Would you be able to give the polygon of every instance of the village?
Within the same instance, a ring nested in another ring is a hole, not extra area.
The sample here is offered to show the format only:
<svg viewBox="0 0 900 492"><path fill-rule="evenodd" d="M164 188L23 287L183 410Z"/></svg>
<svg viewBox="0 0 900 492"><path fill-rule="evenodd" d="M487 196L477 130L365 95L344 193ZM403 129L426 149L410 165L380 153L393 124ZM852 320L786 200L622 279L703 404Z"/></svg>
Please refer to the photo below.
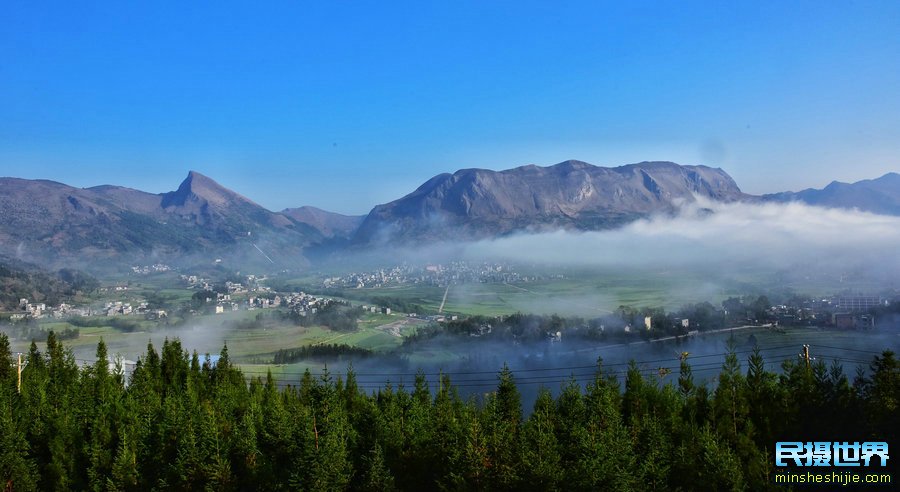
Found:
<svg viewBox="0 0 900 492"><path fill-rule="evenodd" d="M322 283L325 288L379 288L393 286L422 285L443 287L452 283L523 283L554 279L562 279L566 277L560 274L548 275L525 275L515 271L512 265L505 263L471 263L463 261L452 261L445 264L430 264L415 266L405 264L363 272L354 272L339 276L324 277Z"/></svg>
<svg viewBox="0 0 900 492"><path fill-rule="evenodd" d="M265 276L245 275L240 282L227 281L218 283L209 278L193 275L181 274L178 278L183 288L193 293L188 313L194 315L211 314L262 309L284 308L303 316L314 314L320 309L334 302L332 298L317 296L301 292L276 292L264 285ZM100 287L97 293L102 300L95 300L79 306L63 302L55 306L21 297L15 311L8 314L10 322L47 319L63 319L77 317L135 317L153 321L169 318L170 309L181 307L175 305L162 308L137 294L131 295L134 289L126 282ZM146 267L132 267L133 274L140 275L173 271L171 267L159 264Z"/></svg>

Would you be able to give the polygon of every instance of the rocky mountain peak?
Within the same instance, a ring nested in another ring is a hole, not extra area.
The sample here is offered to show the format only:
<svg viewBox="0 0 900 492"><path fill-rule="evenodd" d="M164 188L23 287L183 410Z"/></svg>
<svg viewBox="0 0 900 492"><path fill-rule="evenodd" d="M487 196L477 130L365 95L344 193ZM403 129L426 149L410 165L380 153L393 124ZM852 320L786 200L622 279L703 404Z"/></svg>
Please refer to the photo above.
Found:
<svg viewBox="0 0 900 492"><path fill-rule="evenodd" d="M216 208L221 208L233 202L253 203L250 200L224 187L212 179L196 171L190 171L185 179L175 191L163 194L161 206L165 208L186 206L192 203L204 202Z"/></svg>

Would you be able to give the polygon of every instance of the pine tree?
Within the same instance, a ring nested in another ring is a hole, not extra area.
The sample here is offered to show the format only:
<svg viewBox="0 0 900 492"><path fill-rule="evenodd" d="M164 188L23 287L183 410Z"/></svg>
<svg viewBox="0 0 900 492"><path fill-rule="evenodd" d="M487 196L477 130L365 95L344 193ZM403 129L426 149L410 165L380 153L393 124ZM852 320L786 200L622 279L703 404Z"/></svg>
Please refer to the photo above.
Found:
<svg viewBox="0 0 900 492"><path fill-rule="evenodd" d="M201 466L206 490L215 491L230 490L232 486L232 472L228 456L227 442L222 434L219 424L217 415L212 405L207 402L201 412L199 444L205 455L201 462Z"/></svg>
<svg viewBox="0 0 900 492"><path fill-rule="evenodd" d="M518 475L519 467L519 454L517 450L519 446L521 418L521 397L516 386L512 373L505 363L498 377L499 382L496 392L488 397L482 414L484 427L487 437L489 457L491 463L489 477L491 488L507 490L516 488L522 478Z"/></svg>
<svg viewBox="0 0 900 492"><path fill-rule="evenodd" d="M394 478L390 471L385 464L383 453L380 446L376 445L364 459L364 470L361 481L357 486L359 491L370 492L388 492L396 490Z"/></svg>
<svg viewBox="0 0 900 492"><path fill-rule="evenodd" d="M431 466L436 483L442 486L450 486L453 469L453 464L460 461L466 439L463 413L465 412L465 406L454 386L453 388L448 375L441 374L439 388L435 397L432 409L432 434L431 451L432 461Z"/></svg>
<svg viewBox="0 0 900 492"><path fill-rule="evenodd" d="M866 402L864 409L869 425L870 436L889 442L896 442L900 434L900 389L900 364L891 350L885 350L882 354L874 357L870 367L870 376L862 381L862 393Z"/></svg>
<svg viewBox="0 0 900 492"><path fill-rule="evenodd" d="M0 388L16 388L17 370L15 366L18 362L13 360L8 337L5 333L0 333Z"/></svg>
<svg viewBox="0 0 900 492"><path fill-rule="evenodd" d="M560 447L556 437L555 429L558 423L555 417L554 401L549 391L545 388L541 388L536 399L533 412L523 427L520 448L522 453L521 464L521 473L526 487L533 490L557 490L564 473L561 464Z"/></svg>
<svg viewBox="0 0 900 492"><path fill-rule="evenodd" d="M766 371L764 360L756 346L748 359L748 368L746 382L748 411L748 416L756 432L755 441L758 446L771 447L777 441L776 437L779 433L780 423L783 419L783 396L780 394L776 374Z"/></svg>
<svg viewBox="0 0 900 492"><path fill-rule="evenodd" d="M562 391L555 403L555 411L556 415L555 422L562 462L567 468L578 459L576 452L579 433L584 427L587 420L587 408L582 394L580 385L573 376L568 382L563 385Z"/></svg>
<svg viewBox="0 0 900 492"><path fill-rule="evenodd" d="M714 396L714 404L716 428L719 433L727 438L730 443L737 444L742 434L746 431L747 417L749 413L749 406L746 400L746 382L740 371L740 365L732 344L719 374L719 381Z"/></svg>
<svg viewBox="0 0 900 492"><path fill-rule="evenodd" d="M647 400L645 387L646 383L635 361L631 360L627 370L625 382L625 390L623 396L623 416L626 423L632 426L636 425L649 410L649 403Z"/></svg>
<svg viewBox="0 0 900 492"><path fill-rule="evenodd" d="M593 382L588 384L585 396L587 419L585 427L578 435L577 452L578 459L567 476L570 485L576 490L631 490L637 488L638 484L635 474L637 460L634 454L633 443L628 431L622 420L621 401L618 383L614 379L605 377L602 368L602 361L598 361L598 368Z"/></svg>
<svg viewBox="0 0 900 492"><path fill-rule="evenodd" d="M497 417L503 422L509 425L512 430L517 430L522 418L521 403L521 397L515 382L512 372L505 363L502 369L498 376L499 383L496 391Z"/></svg>
<svg viewBox="0 0 900 492"><path fill-rule="evenodd" d="M0 388L0 484L8 490L32 490L37 488L38 477L37 473L38 469L35 463L29 456L29 443L24 432L18 426L13 418L17 397L14 389L4 386Z"/></svg>
<svg viewBox="0 0 900 492"><path fill-rule="evenodd" d="M337 490L344 489L349 483L352 473L351 463L349 458L347 440L349 423L338 395L326 374L323 378L323 383L319 385L321 395L318 399L318 406L313 423L313 431L317 440L316 449L312 466L312 490Z"/></svg>
<svg viewBox="0 0 900 492"><path fill-rule="evenodd" d="M462 424L465 434L462 450L453 466L448 481L452 488L459 490L485 490L490 488L490 478L489 474L495 462L490 455L488 439L483 430L481 421L474 403L470 401L466 406L462 416Z"/></svg>
<svg viewBox="0 0 900 492"><path fill-rule="evenodd" d="M110 476L106 479L106 489L110 491L129 491L138 490L138 486L141 481L138 471L137 462L137 455L132 441L129 440L129 436L127 432L123 432L116 453Z"/></svg>

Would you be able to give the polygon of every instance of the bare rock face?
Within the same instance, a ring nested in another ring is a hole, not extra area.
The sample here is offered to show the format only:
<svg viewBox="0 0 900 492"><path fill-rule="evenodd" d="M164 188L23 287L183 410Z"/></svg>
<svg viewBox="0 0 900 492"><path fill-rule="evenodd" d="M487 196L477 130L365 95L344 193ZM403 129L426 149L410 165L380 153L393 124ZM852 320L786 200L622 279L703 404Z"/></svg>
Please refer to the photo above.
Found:
<svg viewBox="0 0 900 492"><path fill-rule="evenodd" d="M414 241L437 239L468 239L495 236L523 230L538 230L563 227L588 230L614 227L652 213L673 210L679 201L694 201L696 195L722 201L738 200L744 196L731 177L722 170L701 166L683 166L669 162L646 162L612 168L599 167L583 162L570 160L547 168L531 165L498 172L480 169L464 169L452 174L441 174L429 180L412 193L396 201L375 207L366 218L354 237L357 244L397 240Z"/></svg>

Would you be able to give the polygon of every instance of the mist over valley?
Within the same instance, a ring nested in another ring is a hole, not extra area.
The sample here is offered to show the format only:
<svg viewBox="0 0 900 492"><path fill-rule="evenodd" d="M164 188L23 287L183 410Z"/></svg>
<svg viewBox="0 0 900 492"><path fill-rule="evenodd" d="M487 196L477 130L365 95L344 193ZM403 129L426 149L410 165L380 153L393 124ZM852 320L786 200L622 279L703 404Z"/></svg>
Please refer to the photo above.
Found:
<svg viewBox="0 0 900 492"><path fill-rule="evenodd" d="M76 359L89 363L99 338L131 365L144 355L149 341L156 347L176 338L190 352L217 355L225 344L250 377L272 370L282 384L293 384L305 369L341 374L352 362L372 390L388 381L402 382L415 373L495 372L504 365L525 371L593 367L599 357L620 367L632 359L676 362L682 351L705 357L724 356L728 339L746 349L750 338L772 340L762 349L807 343L836 336L849 343L836 319L848 315L854 332L864 328L862 351L897 347L896 314L900 218L890 213L899 188L894 175L850 185L832 185L825 191L752 196L743 193L723 170L656 161L606 169L575 160L548 167L526 166L504 171L466 170L440 175L397 201L375 207L367 217L343 216L309 206L273 212L193 171L176 191L157 195L111 186L77 189L53 182L4 179L0 188L3 209L5 328L16 350L25 351L32 337L45 338L49 329L69 336ZM298 360L275 362L278 351L312 347ZM763 299L767 304L738 314L728 312L728 302L749 306ZM563 369L540 381L555 391L566 374ZM861 308L840 306L840 298L875 299ZM340 306L330 319L317 312L330 303ZM531 315L528 327L508 320ZM697 319L697 309L718 321ZM775 353L772 363L777 366L784 354Z"/></svg>

